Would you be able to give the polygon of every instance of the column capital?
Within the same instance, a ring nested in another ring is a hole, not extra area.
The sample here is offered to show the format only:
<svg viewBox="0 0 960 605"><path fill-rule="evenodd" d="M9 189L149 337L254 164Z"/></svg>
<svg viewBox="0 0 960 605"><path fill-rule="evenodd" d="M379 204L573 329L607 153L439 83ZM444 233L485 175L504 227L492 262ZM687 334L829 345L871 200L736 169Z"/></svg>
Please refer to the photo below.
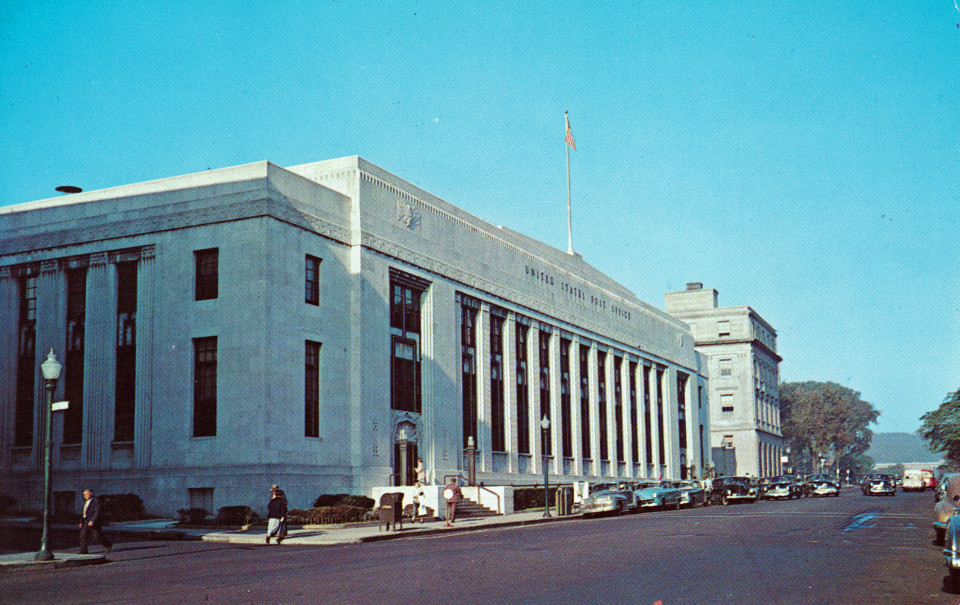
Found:
<svg viewBox="0 0 960 605"><path fill-rule="evenodd" d="M10 279L12 275L11 272L11 268L8 266L0 267L0 279Z"/></svg>
<svg viewBox="0 0 960 605"><path fill-rule="evenodd" d="M90 254L89 261L91 266L106 265L108 261L108 256L107 252L97 252Z"/></svg>
<svg viewBox="0 0 960 605"><path fill-rule="evenodd" d="M54 259L50 259L41 261L41 273L52 273L57 271L59 266L58 260Z"/></svg>

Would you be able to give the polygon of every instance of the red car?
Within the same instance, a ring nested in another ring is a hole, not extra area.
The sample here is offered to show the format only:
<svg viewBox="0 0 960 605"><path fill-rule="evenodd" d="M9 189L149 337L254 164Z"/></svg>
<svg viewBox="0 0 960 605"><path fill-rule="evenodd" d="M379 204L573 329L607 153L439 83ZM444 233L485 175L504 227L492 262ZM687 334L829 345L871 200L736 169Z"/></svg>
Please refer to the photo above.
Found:
<svg viewBox="0 0 960 605"><path fill-rule="evenodd" d="M934 471L925 469L921 471L925 487L926 488L935 489L938 484Z"/></svg>

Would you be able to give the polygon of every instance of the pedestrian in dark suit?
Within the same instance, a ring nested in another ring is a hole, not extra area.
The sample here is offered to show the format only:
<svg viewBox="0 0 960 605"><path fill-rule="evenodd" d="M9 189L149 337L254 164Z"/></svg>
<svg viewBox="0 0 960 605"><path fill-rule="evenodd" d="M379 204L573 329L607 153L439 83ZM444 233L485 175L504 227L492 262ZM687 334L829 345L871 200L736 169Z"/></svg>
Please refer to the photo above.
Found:
<svg viewBox="0 0 960 605"><path fill-rule="evenodd" d="M80 524L80 554L87 554L88 550L87 546L89 537L99 542L109 553L112 548L112 542L106 537L102 531L102 520L99 501L94 495L92 489L84 489L83 494L85 501L82 514L82 520Z"/></svg>

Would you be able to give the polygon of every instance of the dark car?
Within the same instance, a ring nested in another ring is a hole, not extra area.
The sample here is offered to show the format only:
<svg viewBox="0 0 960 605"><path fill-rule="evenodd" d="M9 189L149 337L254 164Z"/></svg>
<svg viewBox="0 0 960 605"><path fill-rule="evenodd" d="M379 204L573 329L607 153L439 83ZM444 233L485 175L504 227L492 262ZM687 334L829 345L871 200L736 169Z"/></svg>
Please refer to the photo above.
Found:
<svg viewBox="0 0 960 605"><path fill-rule="evenodd" d="M747 477L718 477L713 480L711 496L711 502L727 505L733 502L741 501L745 500L755 502L760 498L761 492L759 486L755 484L751 478Z"/></svg>
<svg viewBox="0 0 960 605"><path fill-rule="evenodd" d="M873 473L864 478L861 484L861 490L864 495L883 495L896 496L896 481L894 477L885 474Z"/></svg>
<svg viewBox="0 0 960 605"><path fill-rule="evenodd" d="M825 474L814 474L807 478L803 485L805 496L824 497L828 496L839 497L840 493L840 483L830 476Z"/></svg>
<svg viewBox="0 0 960 605"><path fill-rule="evenodd" d="M792 499L802 497L803 493L802 487L792 475L784 475L770 479L767 483L763 496L766 499Z"/></svg>

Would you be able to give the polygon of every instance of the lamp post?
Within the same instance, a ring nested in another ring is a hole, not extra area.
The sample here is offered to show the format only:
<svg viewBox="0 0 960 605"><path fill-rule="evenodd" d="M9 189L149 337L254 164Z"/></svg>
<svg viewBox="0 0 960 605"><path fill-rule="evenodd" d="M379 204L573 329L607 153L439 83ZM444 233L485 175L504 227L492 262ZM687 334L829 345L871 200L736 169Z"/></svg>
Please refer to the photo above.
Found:
<svg viewBox="0 0 960 605"><path fill-rule="evenodd" d="M550 517L549 506L549 495L548 472L546 448L546 444L547 432L550 426L550 422L548 417L545 414L540 421L541 433L541 445L542 463L544 478L545 500L544 517Z"/></svg>
<svg viewBox="0 0 960 605"><path fill-rule="evenodd" d="M46 359L41 365L46 395L44 410L44 501L42 534L40 550L35 554L35 561L52 561L54 557L48 546L48 534L51 492L51 467L52 431L52 411L53 397L62 367L51 349Z"/></svg>

